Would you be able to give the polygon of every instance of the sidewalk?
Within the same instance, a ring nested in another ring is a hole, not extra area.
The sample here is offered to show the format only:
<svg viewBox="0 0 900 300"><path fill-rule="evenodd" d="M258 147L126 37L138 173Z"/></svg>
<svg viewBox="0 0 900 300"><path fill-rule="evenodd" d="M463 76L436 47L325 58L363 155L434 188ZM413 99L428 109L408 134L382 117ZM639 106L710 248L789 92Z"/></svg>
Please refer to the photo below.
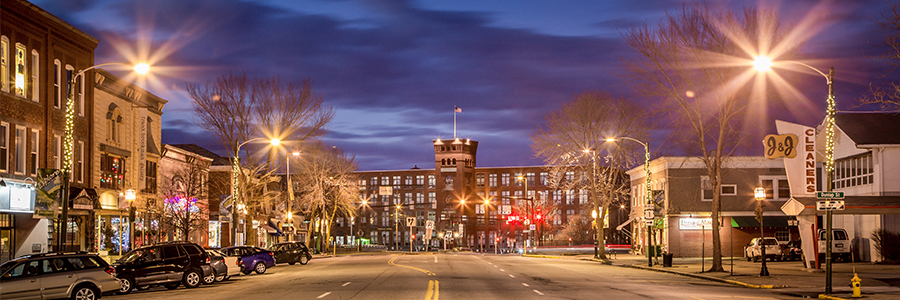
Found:
<svg viewBox="0 0 900 300"><path fill-rule="evenodd" d="M732 264L731 258L723 258L723 267L726 272L703 272L703 267L710 269L712 258L673 258L672 267L663 267L654 260L654 267L649 267L648 259L643 256L624 254L610 255L609 262L613 265L658 271L753 288L771 288L777 293L800 297L816 298L825 293L825 280L824 263L821 270L805 269L800 261L766 262L770 276L759 276L761 263L748 262L743 258L735 257ZM854 267L861 280L861 291L864 299L900 299L900 265L878 265L870 263L834 263L832 274L832 294L823 298L837 298L850 299L852 291L850 285ZM577 255L527 255L531 257L539 257L596 261L591 254L581 254Z"/></svg>

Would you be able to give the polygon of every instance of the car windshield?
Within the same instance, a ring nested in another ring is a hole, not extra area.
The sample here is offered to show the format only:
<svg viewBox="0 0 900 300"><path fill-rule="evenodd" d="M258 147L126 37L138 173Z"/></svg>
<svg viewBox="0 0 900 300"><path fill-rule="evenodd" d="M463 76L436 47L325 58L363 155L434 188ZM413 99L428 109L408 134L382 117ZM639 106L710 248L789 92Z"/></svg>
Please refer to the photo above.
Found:
<svg viewBox="0 0 900 300"><path fill-rule="evenodd" d="M142 249L136 249L128 252L119 259L120 262L125 263L131 262L134 261L141 256L144 250Z"/></svg>
<svg viewBox="0 0 900 300"><path fill-rule="evenodd" d="M5 273L14 266L15 266L18 261L8 261L1 264L0 265L0 274L4 274Z"/></svg>
<svg viewBox="0 0 900 300"><path fill-rule="evenodd" d="M764 239L765 246L766 245L778 245L778 244L777 240L773 239Z"/></svg>
<svg viewBox="0 0 900 300"><path fill-rule="evenodd" d="M211 250L206 250L208 254L219 256L226 256L225 254L217 250L213 250L209 249Z"/></svg>

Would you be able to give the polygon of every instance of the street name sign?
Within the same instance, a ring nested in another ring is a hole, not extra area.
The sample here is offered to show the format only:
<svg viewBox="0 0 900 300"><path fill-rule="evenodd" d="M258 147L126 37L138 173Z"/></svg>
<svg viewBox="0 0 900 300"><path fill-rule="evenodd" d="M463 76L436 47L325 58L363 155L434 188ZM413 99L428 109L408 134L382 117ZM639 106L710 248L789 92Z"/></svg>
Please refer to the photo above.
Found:
<svg viewBox="0 0 900 300"><path fill-rule="evenodd" d="M839 192L833 191L827 192L821 191L817 191L816 194L817 199L844 199L844 192Z"/></svg>
<svg viewBox="0 0 900 300"><path fill-rule="evenodd" d="M821 211L828 210L844 210L845 206L845 205L844 201L840 200L841 201L818 201L817 204L817 210Z"/></svg>

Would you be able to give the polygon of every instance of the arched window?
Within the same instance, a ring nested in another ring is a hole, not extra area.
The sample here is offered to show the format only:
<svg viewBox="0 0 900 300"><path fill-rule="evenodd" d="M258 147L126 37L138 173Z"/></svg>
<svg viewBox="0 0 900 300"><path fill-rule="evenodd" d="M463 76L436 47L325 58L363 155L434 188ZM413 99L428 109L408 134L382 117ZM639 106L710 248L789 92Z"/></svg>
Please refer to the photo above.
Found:
<svg viewBox="0 0 900 300"><path fill-rule="evenodd" d="M453 165L455 166L457 164L457 160L454 158L453 157L452 164Z"/></svg>
<svg viewBox="0 0 900 300"><path fill-rule="evenodd" d="M109 141L117 144L120 142L121 128L120 124L121 124L123 119L121 111L115 103L111 103L108 109L107 116L107 132L108 130L107 139Z"/></svg>

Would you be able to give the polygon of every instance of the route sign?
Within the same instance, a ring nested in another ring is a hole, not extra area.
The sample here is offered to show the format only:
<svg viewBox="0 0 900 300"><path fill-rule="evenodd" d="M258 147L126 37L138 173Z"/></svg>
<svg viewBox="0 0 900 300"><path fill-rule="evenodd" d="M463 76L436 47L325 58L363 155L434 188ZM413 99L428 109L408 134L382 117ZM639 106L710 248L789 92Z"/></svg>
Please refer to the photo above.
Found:
<svg viewBox="0 0 900 300"><path fill-rule="evenodd" d="M844 210L845 206L845 205L844 201L840 200L836 201L818 201L817 204L817 210L821 211L826 210Z"/></svg>
<svg viewBox="0 0 900 300"><path fill-rule="evenodd" d="M414 217L407 217L406 221L406 225L409 227L415 227L416 225L416 218Z"/></svg>
<svg viewBox="0 0 900 300"><path fill-rule="evenodd" d="M844 192L839 192L833 191L829 192L817 191L816 194L817 199L844 199Z"/></svg>
<svg viewBox="0 0 900 300"><path fill-rule="evenodd" d="M781 210L787 215L796 216L800 214L805 208L805 206L797 200L792 197L783 205L782 204Z"/></svg>

